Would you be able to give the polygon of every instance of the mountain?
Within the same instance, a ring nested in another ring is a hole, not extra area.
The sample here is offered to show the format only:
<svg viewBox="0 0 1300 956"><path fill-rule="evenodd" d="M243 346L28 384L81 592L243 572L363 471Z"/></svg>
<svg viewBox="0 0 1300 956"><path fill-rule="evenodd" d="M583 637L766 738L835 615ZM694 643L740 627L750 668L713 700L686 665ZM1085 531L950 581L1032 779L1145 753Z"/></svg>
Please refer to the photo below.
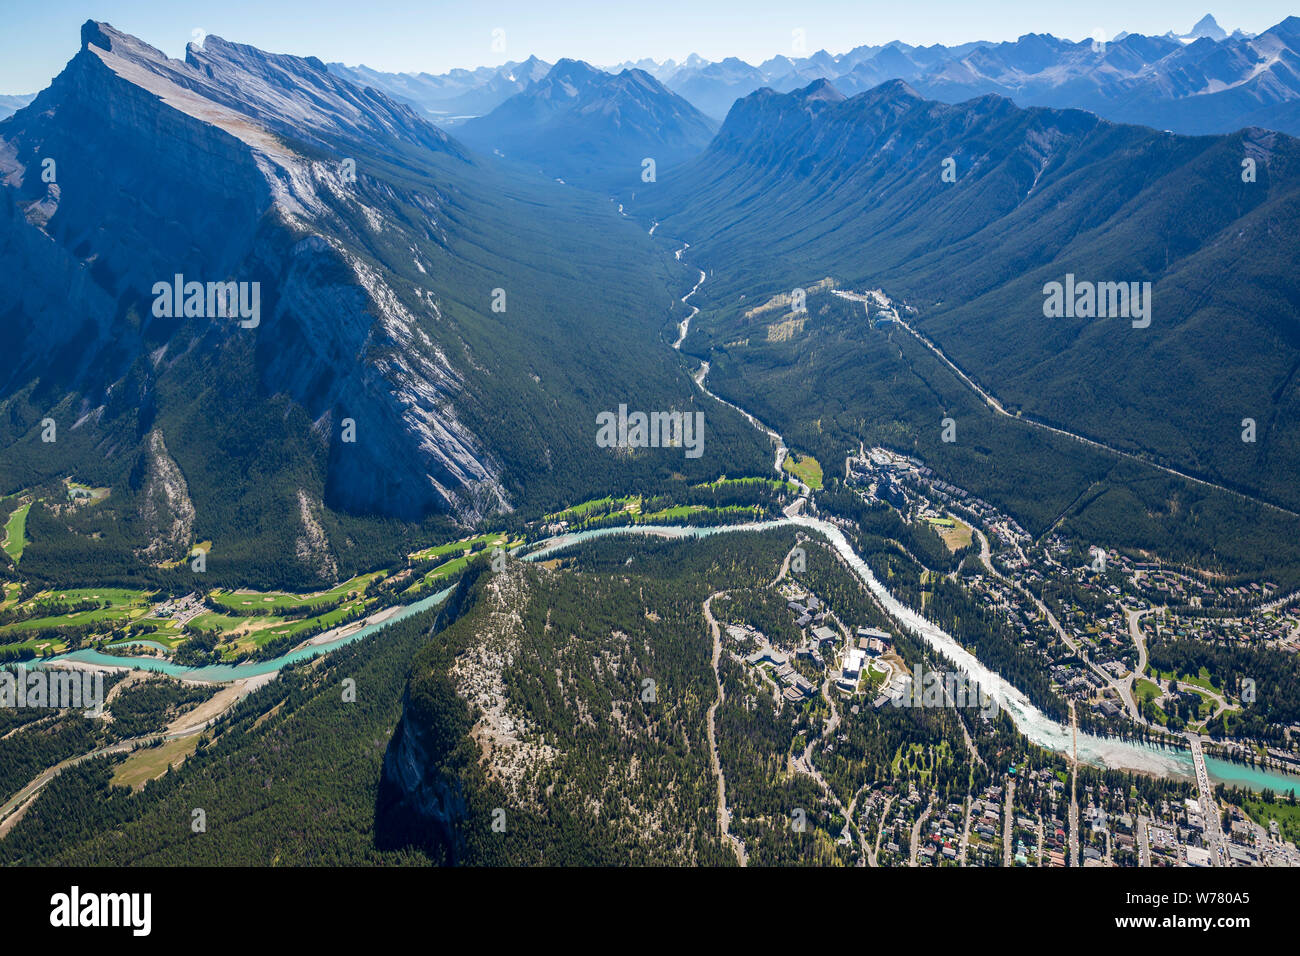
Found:
<svg viewBox="0 0 1300 956"><path fill-rule="evenodd" d="M413 659L399 722L385 752L375 812L376 845L386 852L415 847L442 865L514 865L733 864L742 844L750 866L831 863L852 866L855 843L835 839L843 824L832 812L862 784L849 774L829 777L843 788L831 797L807 775L788 771L789 755L804 745L788 702L767 689L729 647L711 662L707 607L722 620L762 622L768 634L786 608L769 588L795 538L788 530L669 544L607 539L569 553L560 570L511 563L500 574L468 573L439 617L440 631ZM917 739L956 741L954 777L974 766L947 709L844 708L836 750L838 765L858 771ZM884 625L841 564L810 543L808 560L818 581L835 588L837 614ZM718 779L710 760L716 759L726 782L728 840L717 829ZM784 807L806 808L810 839L792 839ZM911 660L921 653L905 640Z"/></svg>
<svg viewBox="0 0 1300 956"><path fill-rule="evenodd" d="M466 143L541 167L548 174L577 184L605 189L640 184L644 158L653 158L659 171L701 153L713 135L714 125L683 98L674 94L643 70L626 69L614 76L580 61L562 59L542 78L486 115L466 123L457 131Z"/></svg>
<svg viewBox="0 0 1300 956"><path fill-rule="evenodd" d="M1204 37L1212 40L1219 41L1226 39L1229 35L1219 25L1212 15L1207 14L1198 21L1187 34L1181 35L1181 39L1192 40Z"/></svg>
<svg viewBox="0 0 1300 956"><path fill-rule="evenodd" d="M632 60L604 72L640 69L716 121L721 121L736 100L766 86L785 93L826 78L847 95L869 90L892 79L903 79L927 97L953 103L989 93L1004 95L1020 105L1086 109L1109 119L1191 134L1228 132L1254 124L1300 135L1294 104L1300 101L1300 55L1295 18L1289 18L1255 37L1238 31L1228 35L1209 14L1184 35L1171 31L1161 37L1122 33L1102 45L1031 33L1004 43L976 41L955 45L914 46L899 42L860 46L837 56L822 50L804 57L775 56L755 66L733 57L712 63L694 53L683 61ZM533 57L521 63L445 74L389 74L331 63L330 70L413 105L445 124L484 114L544 76L549 66Z"/></svg>
<svg viewBox="0 0 1300 956"><path fill-rule="evenodd" d="M444 125L453 124L467 117L485 114L547 73L551 66L533 55L523 62L510 61L499 67L481 67L474 70L455 69L446 74L410 73L397 74L378 71L365 66L349 67L339 63L328 64L328 71L360 86L381 90L396 100L408 104Z"/></svg>
<svg viewBox="0 0 1300 956"><path fill-rule="evenodd" d="M721 394L831 455L858 444L864 427L894 398L868 374L849 376L867 330L856 329L842 345L812 337L778 341L744 314L751 304L829 276L841 290L881 289L908 308L916 328L1010 410L1296 509L1300 501L1292 476L1300 463L1299 321L1300 199L1300 142L1259 128L1214 137L1186 137L1108 122L1085 112L1018 108L1007 99L987 95L955 106L933 102L897 80L849 99L821 80L794 94L759 91L735 104L710 148L656 192L639 198L638 214L661 221L657 233L691 243L691 263L711 274L696 303L706 310L683 347L710 360ZM1154 307L1149 328L1132 328L1127 320L1049 319L1044 316L1044 285L1069 275L1096 282L1150 282ZM921 395L913 426L893 439L921 443L926 461L960 461L967 488L1025 464L995 446L941 445L923 423L944 418L944 407ZM1018 500L1028 527L1049 527L1057 514L1036 484L1022 478L999 489ZM1259 441L1244 445L1240 433L1246 416L1259 422ZM1256 181L1243 182L1243 159L1253 162ZM1034 487L1038 503L1022 498L1016 487ZM1077 445L1062 463L1088 458ZM773 377L789 372L788 388L776 388ZM956 181L941 178L950 162ZM816 433L798 422L817 420Z"/></svg>
<svg viewBox="0 0 1300 956"><path fill-rule="evenodd" d="M606 201L477 163L459 143L380 91L353 85L310 58L275 55L213 37L178 61L104 23L84 25L81 49L31 107L0 123L0 335L8 359L0 375L0 481L6 494L25 490L45 503L31 511L23 567L32 574L153 573L209 540L209 574L290 585L389 560L418 534L422 540L517 510L534 513L631 483L713 478L733 458L764 472L769 454L740 416L710 403L709 453L698 460L612 453L594 446L595 415L618 406L672 410L698 402L700 394L662 339L677 295L666 287L660 253ZM68 477L112 490L95 509L63 509ZM205 292L173 306L175 276ZM222 310L216 283L226 283L246 312Z"/></svg>
<svg viewBox="0 0 1300 956"><path fill-rule="evenodd" d="M0 119L4 119L11 115L18 110L29 104L34 98L34 94L26 95L0 95Z"/></svg>
<svg viewBox="0 0 1300 956"><path fill-rule="evenodd" d="M669 88L686 99L708 116L722 118L736 99L768 83L769 75L732 56L717 63L703 63L698 66L685 65L665 81Z"/></svg>
<svg viewBox="0 0 1300 956"><path fill-rule="evenodd" d="M1300 48L1296 18L1289 18L1257 36L1225 31L1208 15L1188 33L1156 36L1123 33L1103 45L1031 33L1003 43L973 42L952 46L917 47L898 42L857 48L836 57L823 51L804 57L775 56L756 67L733 57L714 63L699 59L647 70L706 114L721 120L736 100L766 86L787 93L818 79L828 79L844 94L862 93L892 79L903 79L924 96L952 103L995 92L1021 105L1087 109L1109 119L1191 134L1221 133L1256 125L1300 135L1293 105L1300 100Z"/></svg>
<svg viewBox="0 0 1300 956"><path fill-rule="evenodd" d="M1095 50L1091 41L1072 43L1047 36L1027 35L1012 43L989 45L910 80L921 94L951 103L992 92L1012 98L1019 104L1086 109L1109 119L1190 134L1230 132L1254 124L1300 135L1291 106L1300 98L1300 20L1289 18L1259 36L1214 40L1203 36L1186 43L1178 38L1155 38L1131 34Z"/></svg>

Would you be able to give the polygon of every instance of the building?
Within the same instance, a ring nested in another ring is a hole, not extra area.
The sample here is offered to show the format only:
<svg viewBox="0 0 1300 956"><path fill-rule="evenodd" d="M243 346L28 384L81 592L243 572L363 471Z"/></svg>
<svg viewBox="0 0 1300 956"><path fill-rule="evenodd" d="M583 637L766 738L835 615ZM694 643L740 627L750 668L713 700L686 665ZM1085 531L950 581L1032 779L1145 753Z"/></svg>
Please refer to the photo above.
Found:
<svg viewBox="0 0 1300 956"><path fill-rule="evenodd" d="M776 650L769 645L766 645L747 657L745 662L755 666L768 662L777 668L788 666L789 661L786 655Z"/></svg>
<svg viewBox="0 0 1300 956"><path fill-rule="evenodd" d="M834 630L824 625L818 625L812 629L813 638L819 643L832 643L836 641L837 637Z"/></svg>
<svg viewBox="0 0 1300 956"><path fill-rule="evenodd" d="M1208 867L1212 865L1212 858L1209 850L1202 847L1192 846L1186 846L1186 858L1189 866L1198 867Z"/></svg>
<svg viewBox="0 0 1300 956"><path fill-rule="evenodd" d="M878 657L884 654L887 649L887 644L876 638L859 638L858 647L871 657Z"/></svg>

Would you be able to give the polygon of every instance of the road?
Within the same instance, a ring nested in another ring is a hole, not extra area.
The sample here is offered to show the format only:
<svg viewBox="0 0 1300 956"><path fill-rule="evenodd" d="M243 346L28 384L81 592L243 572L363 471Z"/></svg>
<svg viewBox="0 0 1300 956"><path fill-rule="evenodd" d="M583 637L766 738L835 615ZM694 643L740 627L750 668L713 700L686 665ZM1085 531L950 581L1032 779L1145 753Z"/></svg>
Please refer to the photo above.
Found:
<svg viewBox="0 0 1300 956"><path fill-rule="evenodd" d="M1300 518L1299 513L1268 501L1180 471L1174 468L1159 464L1140 455L1124 451L1108 444L1020 415L1008 412L1000 402L976 383L929 339L906 323L900 315L895 324L901 327L925 346L956 374L958 378L978 395L986 405L998 415L1016 420L1032 427L1053 433L1082 443L1093 448L1133 461L1181 479L1293 517Z"/></svg>
<svg viewBox="0 0 1300 956"><path fill-rule="evenodd" d="M967 852L969 840L971 813L973 801L968 793L964 800L964 814L963 829L959 844L958 853L958 865L963 867L967 865Z"/></svg>
<svg viewBox="0 0 1300 956"><path fill-rule="evenodd" d="M852 832L856 834L863 856L858 865L863 866L875 866L875 860L872 849L867 842L865 834L861 828L854 823L858 800L872 785L870 781L861 787L852 797L847 809L848 819Z"/></svg>
<svg viewBox="0 0 1300 956"><path fill-rule="evenodd" d="M1072 732L1071 784L1071 801L1069 813L1069 853L1070 867L1080 867L1080 849L1079 830L1080 818L1077 795L1077 773L1078 769L1077 748L1077 717L1073 699L1070 703L1071 726Z"/></svg>
<svg viewBox="0 0 1300 956"><path fill-rule="evenodd" d="M932 805L928 804L922 812L913 826L911 838L909 866L914 867L918 866L918 860L920 833L931 813Z"/></svg>
<svg viewBox="0 0 1300 956"><path fill-rule="evenodd" d="M1014 803L1015 779L1011 778L1007 783L1007 792L1005 798L1003 818L1003 833L1004 867L1012 867L1012 824Z"/></svg>
<svg viewBox="0 0 1300 956"><path fill-rule="evenodd" d="M724 596L726 592L714 592L703 604L704 613L711 630L713 643L712 664L717 695L707 714L707 735L711 760L717 783L717 816L720 831L724 840L732 846L741 867L747 866L747 855L743 842L729 831L730 815L726 800L726 784L716 740L715 717L718 706L725 701L725 692L720 680L719 665L721 650L721 630L719 624L712 614L711 605L714 599Z"/></svg>
<svg viewBox="0 0 1300 956"><path fill-rule="evenodd" d="M1141 626L1141 618L1151 612L1147 610L1126 609L1125 614L1127 619L1130 636L1138 652L1138 660L1136 665L1126 677L1111 683L1116 687L1130 712L1140 722L1145 724L1146 720L1137 707L1134 689L1136 681L1144 676L1148 661L1148 652L1144 633Z"/></svg>
<svg viewBox="0 0 1300 956"><path fill-rule="evenodd" d="M880 846L885 832L886 824L889 818L889 813L892 807L894 797L891 795L885 799L881 812L874 847L869 856L870 865L876 866L880 850Z"/></svg>
<svg viewBox="0 0 1300 956"><path fill-rule="evenodd" d="M1144 867L1151 867L1150 834L1149 829L1151 820L1145 816L1139 816L1137 821L1139 866Z"/></svg>
<svg viewBox="0 0 1300 956"><path fill-rule="evenodd" d="M1188 741L1195 766L1197 784L1199 789L1201 810L1204 823L1204 833L1211 855L1212 865L1219 866L1228 865L1218 808L1208 776L1199 734L1188 731L1185 735Z"/></svg>
<svg viewBox="0 0 1300 956"><path fill-rule="evenodd" d="M821 695L830 708L830 716L824 721L821 733L810 739L802 753L791 761L794 769L810 776L845 820L845 827L841 834L842 838L857 835L860 845L864 842L860 830L855 826L849 811L812 762L812 753L815 745L822 742L833 733L840 723L841 717L833 695L829 693L832 683L832 678L828 675L820 689Z"/></svg>

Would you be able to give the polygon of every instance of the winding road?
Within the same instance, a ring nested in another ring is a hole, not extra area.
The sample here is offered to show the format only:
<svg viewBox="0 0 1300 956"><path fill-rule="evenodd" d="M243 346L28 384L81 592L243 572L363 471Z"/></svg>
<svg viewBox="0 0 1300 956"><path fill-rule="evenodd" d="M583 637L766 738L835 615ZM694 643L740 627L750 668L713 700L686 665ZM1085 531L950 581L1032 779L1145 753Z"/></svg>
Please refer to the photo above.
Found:
<svg viewBox="0 0 1300 956"><path fill-rule="evenodd" d="M717 709L725 700L725 692L720 679L719 666L722 645L720 624L712 615L712 602L717 598L726 596L726 592L716 592L707 598L703 604L704 614L711 630L713 642L712 664L717 696L707 712L707 735L713 768L717 783L717 813L719 828L723 839L731 845L741 867L747 866L747 856L743 841L730 833L730 813L726 799L726 783L716 739L715 718Z"/></svg>

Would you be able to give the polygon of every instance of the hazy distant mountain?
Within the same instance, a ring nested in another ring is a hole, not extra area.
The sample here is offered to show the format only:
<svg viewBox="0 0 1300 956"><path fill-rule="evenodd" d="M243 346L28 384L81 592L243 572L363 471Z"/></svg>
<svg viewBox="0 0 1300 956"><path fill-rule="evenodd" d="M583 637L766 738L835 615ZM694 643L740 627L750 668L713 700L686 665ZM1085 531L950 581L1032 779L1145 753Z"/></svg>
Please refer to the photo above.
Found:
<svg viewBox="0 0 1300 956"><path fill-rule="evenodd" d="M539 166L549 174L577 184L602 188L633 187L641 181L643 159L653 158L658 169L666 169L700 153L707 145L717 127L686 100L673 93L644 71L629 68L614 76L580 61L561 59L546 76L484 116L467 122L457 132L467 143Z"/></svg>
<svg viewBox="0 0 1300 956"><path fill-rule="evenodd" d="M1074 43L1049 36L1027 35L1012 43L989 45L926 73L911 82L922 94L951 103L991 92L1011 97L1019 104L1084 108L1110 119L1192 134L1227 132L1253 124L1300 134L1289 105L1300 99L1300 19L1292 17L1255 37L1232 37L1216 41L1204 36L1187 43L1177 38L1130 35L1096 49L1091 41Z"/></svg>
<svg viewBox="0 0 1300 956"><path fill-rule="evenodd" d="M1181 35L1183 39L1195 39L1204 37L1217 41L1226 39L1228 35L1219 25L1212 15L1207 14L1193 26L1188 33Z"/></svg>
<svg viewBox="0 0 1300 956"><path fill-rule="evenodd" d="M1028 34L1007 42L974 41L953 46L913 46L899 42L860 46L837 56L821 50L806 56L776 55L756 66L732 56L714 63L694 53L681 62L644 59L626 62L604 72L640 69L719 123L736 100L766 86L784 92L800 88L817 79L829 79L846 95L869 90L891 79L903 79L924 95L949 103L995 92L1020 104L1088 109L1110 119L1197 134L1229 131L1256 124L1300 135L1291 104L1300 99L1300 49L1294 17L1255 37L1236 30L1230 35L1208 14L1183 35L1172 31L1162 36L1121 33L1104 44L1063 39L1047 34ZM443 123L456 123L456 116L485 114L547 73L548 65L533 58L522 63L443 74L389 74L332 64L330 70L424 109Z"/></svg>
<svg viewBox="0 0 1300 956"><path fill-rule="evenodd" d="M35 94L26 94L24 95L0 95L0 120L12 115L16 111L24 107L34 99Z"/></svg>
<svg viewBox="0 0 1300 956"><path fill-rule="evenodd" d="M773 78L766 75L760 70L734 57L729 57L720 62L684 66L672 74L665 82L668 88L681 95L704 113L715 118L722 118L736 99L768 84Z"/></svg>
<svg viewBox="0 0 1300 956"><path fill-rule="evenodd" d="M485 114L547 73L551 66L533 56L522 62L509 62L499 67L481 67L472 71L460 69L441 75L422 73L384 73L365 66L349 67L339 63L328 64L330 71L362 86L372 86L403 102L416 107L442 124L451 124L464 117Z"/></svg>
<svg viewBox="0 0 1300 956"><path fill-rule="evenodd" d="M845 95L865 91L892 79L903 79L924 95L948 103L995 92L1023 105L1085 108L1109 119L1197 134L1230 131L1254 124L1300 134L1291 104L1300 100L1300 21L1290 18L1257 36L1225 32L1211 16L1204 17L1187 33L1156 36L1123 33L1105 44L1066 40L1047 34L1027 34L1012 42L975 42L952 46L915 47L898 42L857 48L837 57L821 51L806 57L775 56L756 67L732 57L714 64L700 59L647 70L712 118L723 119L734 100L766 86L783 92L800 88L817 79L829 79Z"/></svg>

